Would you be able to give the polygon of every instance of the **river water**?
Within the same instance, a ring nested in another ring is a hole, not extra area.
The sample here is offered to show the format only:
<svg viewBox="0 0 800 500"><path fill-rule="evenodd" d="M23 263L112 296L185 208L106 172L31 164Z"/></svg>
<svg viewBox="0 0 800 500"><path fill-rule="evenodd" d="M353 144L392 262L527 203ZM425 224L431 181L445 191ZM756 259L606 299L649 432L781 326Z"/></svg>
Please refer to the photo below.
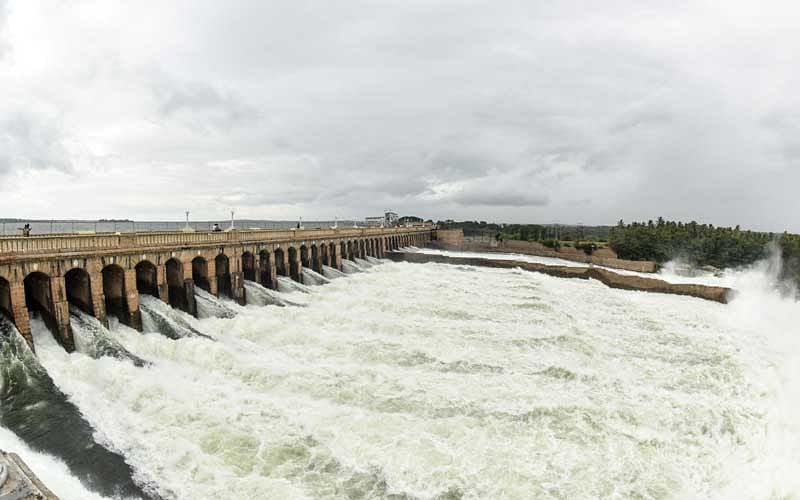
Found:
<svg viewBox="0 0 800 500"><path fill-rule="evenodd" d="M109 336L136 358L64 352L40 323L34 324L38 358L56 384L94 429L96 442L123 456L135 472L135 480L160 497L187 499L344 498L438 499L619 498L793 498L800 495L800 372L800 306L772 292L767 264L734 276L741 293L728 306L690 298L609 289L598 282L562 279L522 271L433 264L383 263L302 291L268 293L260 306L224 305L235 317L216 317L213 309L200 321L173 310L154 312L186 325L186 336L136 332L113 322ZM60 460L33 450L9 430L0 428L0 448L18 451L63 499L101 498L86 489ZM152 331L169 321L146 321Z"/></svg>

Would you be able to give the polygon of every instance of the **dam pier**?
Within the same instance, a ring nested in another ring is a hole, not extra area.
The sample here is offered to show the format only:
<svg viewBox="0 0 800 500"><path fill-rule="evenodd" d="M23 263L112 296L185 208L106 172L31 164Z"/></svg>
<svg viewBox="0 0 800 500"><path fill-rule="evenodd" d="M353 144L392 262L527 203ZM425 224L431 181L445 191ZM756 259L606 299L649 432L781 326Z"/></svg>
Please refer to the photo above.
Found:
<svg viewBox="0 0 800 500"><path fill-rule="evenodd" d="M154 296L176 308L197 316L194 289L198 287L213 295L227 297L243 305L247 303L244 280L256 282L267 288L276 289L279 275L302 283L304 267L321 273L324 265L341 271L342 260L371 257L382 258L389 252L407 246L423 246L434 237L435 230L430 224L410 227L274 230L237 230L225 232L161 232L39 235L26 237L0 237L0 313L12 321L30 346L35 349L29 318L39 315L60 344L70 353L75 347L70 322L70 306L75 307L106 324L108 315L114 315L123 323L138 330L143 329L138 299L142 294Z"/></svg>

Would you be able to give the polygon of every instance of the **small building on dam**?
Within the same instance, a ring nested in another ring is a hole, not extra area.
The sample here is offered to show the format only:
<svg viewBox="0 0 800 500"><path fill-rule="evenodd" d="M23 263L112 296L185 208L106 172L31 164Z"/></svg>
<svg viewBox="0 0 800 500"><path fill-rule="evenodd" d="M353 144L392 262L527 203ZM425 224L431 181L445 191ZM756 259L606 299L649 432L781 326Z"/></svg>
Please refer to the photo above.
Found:
<svg viewBox="0 0 800 500"><path fill-rule="evenodd" d="M139 299L142 294L154 296L176 308L197 315L193 289L198 287L216 296L226 296L244 305L247 301L244 280L255 281L268 288L277 288L277 277L283 275L301 283L303 267L322 273L322 265L341 270L342 259L382 257L388 252L409 245L424 245L435 235L432 225L404 228L367 228L292 230L247 230L223 232L164 232L42 235L26 237L0 237L0 313L13 321L30 346L34 348L29 319L34 315L41 317L58 342L69 352L75 349L69 318L71 305L107 324L108 315L116 316L125 325L142 330Z"/></svg>

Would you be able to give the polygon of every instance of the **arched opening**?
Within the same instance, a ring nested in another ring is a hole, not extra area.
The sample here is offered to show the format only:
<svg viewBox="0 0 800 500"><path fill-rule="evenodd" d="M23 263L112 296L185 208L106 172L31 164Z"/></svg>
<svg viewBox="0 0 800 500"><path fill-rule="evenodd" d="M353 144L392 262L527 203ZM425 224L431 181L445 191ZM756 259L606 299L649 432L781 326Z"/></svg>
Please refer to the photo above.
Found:
<svg viewBox="0 0 800 500"><path fill-rule="evenodd" d="M106 315L114 315L125 324L129 324L130 320L130 316L127 303L125 285L125 272L119 265L111 264L102 269L103 292L105 297Z"/></svg>
<svg viewBox="0 0 800 500"><path fill-rule="evenodd" d="M165 263L167 279L169 304L173 307L186 311L188 307L184 286L183 265L175 258L171 258Z"/></svg>
<svg viewBox="0 0 800 500"><path fill-rule="evenodd" d="M311 264L309 260L309 252L308 248L304 245L303 244L300 248L300 258L302 267L307 268L312 268Z"/></svg>
<svg viewBox="0 0 800 500"><path fill-rule="evenodd" d="M342 259L348 259L347 246L345 242L341 242L340 245L340 255Z"/></svg>
<svg viewBox="0 0 800 500"><path fill-rule="evenodd" d="M250 252L244 252L242 255L242 270L244 279L251 281L256 281L256 273L255 256Z"/></svg>
<svg viewBox="0 0 800 500"><path fill-rule="evenodd" d="M291 279L300 282L298 259L298 254L297 250L293 247L289 247L288 251L289 261L289 271Z"/></svg>
<svg viewBox="0 0 800 500"><path fill-rule="evenodd" d="M58 324L54 312L54 307L51 290L51 285L49 276L41 272L31 272L24 280L26 305L31 317L41 317L47 326L49 330L53 333L57 340L61 341L58 337Z"/></svg>
<svg viewBox="0 0 800 500"><path fill-rule="evenodd" d="M11 300L11 294L10 283L4 278L0 277L0 315L4 315L13 322L14 321L12 305Z"/></svg>
<svg viewBox="0 0 800 500"><path fill-rule="evenodd" d="M135 265L137 290L139 294L149 295L159 298L156 267L149 261L142 261Z"/></svg>
<svg viewBox="0 0 800 500"><path fill-rule="evenodd" d="M276 269L276 274L282 276L287 276L285 261L285 257L284 250L280 248L274 250L275 265Z"/></svg>
<svg viewBox="0 0 800 500"><path fill-rule="evenodd" d="M329 266L333 268L337 268L336 257L336 244L334 243L330 243L329 246L329 253L328 251L329 259Z"/></svg>
<svg viewBox="0 0 800 500"><path fill-rule="evenodd" d="M311 266L313 270L319 273L323 272L322 271L321 266L321 261L318 247L315 245L311 245Z"/></svg>
<svg viewBox="0 0 800 500"><path fill-rule="evenodd" d="M259 269L260 273L260 280L262 285L268 288L273 288L271 268L270 257L270 251L264 250L259 253L260 261L260 265Z"/></svg>
<svg viewBox="0 0 800 500"><path fill-rule="evenodd" d="M232 291L230 270L229 267L229 258L224 254L218 254L215 258L216 275L217 283L218 296L226 296L233 299Z"/></svg>
<svg viewBox="0 0 800 500"><path fill-rule="evenodd" d="M355 260L354 259L354 255L353 242L348 240L347 245L346 258L351 261Z"/></svg>
<svg viewBox="0 0 800 500"><path fill-rule="evenodd" d="M330 266L329 253L328 249L328 245L324 243L320 245L320 269L323 265L326 266Z"/></svg>
<svg viewBox="0 0 800 500"><path fill-rule="evenodd" d="M86 313L94 316L95 314L92 297L91 288L91 284L89 275L83 268L73 268L64 275L66 293L69 304L74 306Z"/></svg>
<svg viewBox="0 0 800 500"><path fill-rule="evenodd" d="M365 259L366 255L366 241L362 239L358 243L358 250L359 248L358 254L361 259Z"/></svg>
<svg viewBox="0 0 800 500"><path fill-rule="evenodd" d="M196 256L192 261L192 279L195 285L196 286L205 291L210 293L211 289L208 277L208 265L206 259L200 256Z"/></svg>

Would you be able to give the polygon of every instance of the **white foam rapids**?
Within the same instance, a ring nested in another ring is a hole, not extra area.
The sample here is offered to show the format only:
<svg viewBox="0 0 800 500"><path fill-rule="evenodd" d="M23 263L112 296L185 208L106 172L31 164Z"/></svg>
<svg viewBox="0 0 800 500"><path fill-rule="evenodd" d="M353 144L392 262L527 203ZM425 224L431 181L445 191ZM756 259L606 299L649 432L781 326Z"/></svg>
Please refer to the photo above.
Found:
<svg viewBox="0 0 800 500"><path fill-rule="evenodd" d="M191 326L217 339L143 334L119 325L112 332L118 342L153 365L140 368L112 357L94 358L80 353L67 354L53 341L36 348L50 375L103 437L136 468L178 498L469 498L792 498L799 495L800 445L800 340L797 335L798 304L772 295L768 287L746 289L728 306L691 298L610 289L595 281L569 280L517 270L431 264L386 263L318 287L302 297L307 307L245 307L234 318L197 320Z"/></svg>

